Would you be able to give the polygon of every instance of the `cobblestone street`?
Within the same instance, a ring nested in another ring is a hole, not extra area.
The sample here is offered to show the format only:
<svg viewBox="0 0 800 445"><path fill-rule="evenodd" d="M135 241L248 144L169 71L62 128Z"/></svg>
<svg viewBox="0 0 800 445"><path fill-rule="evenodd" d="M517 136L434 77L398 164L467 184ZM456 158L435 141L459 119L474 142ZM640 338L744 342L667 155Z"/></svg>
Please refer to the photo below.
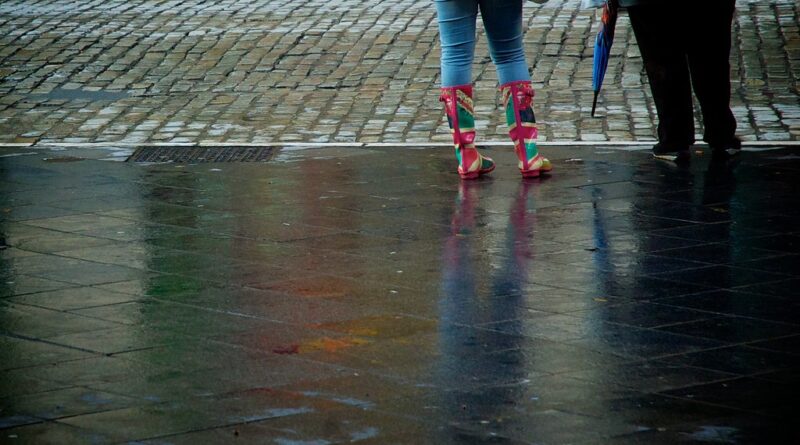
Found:
<svg viewBox="0 0 800 445"><path fill-rule="evenodd" d="M15 0L0 2L0 143L73 142L400 142L446 141L448 137L438 96L438 34L431 0L372 1L368 0L304 1L300 0L154 1L90 1ZM537 92L536 107L545 141L646 141L654 139L654 107L626 15L621 16L612 58L600 101L599 118L590 118L592 47L598 23L593 10L580 9L579 0L553 0L543 5L525 2L525 43ZM743 140L786 141L800 138L800 101L797 86L800 64L799 8L795 0L738 1L733 33L733 107ZM481 35L476 59L478 127L484 140L506 141L506 129L497 110L496 76Z"/></svg>

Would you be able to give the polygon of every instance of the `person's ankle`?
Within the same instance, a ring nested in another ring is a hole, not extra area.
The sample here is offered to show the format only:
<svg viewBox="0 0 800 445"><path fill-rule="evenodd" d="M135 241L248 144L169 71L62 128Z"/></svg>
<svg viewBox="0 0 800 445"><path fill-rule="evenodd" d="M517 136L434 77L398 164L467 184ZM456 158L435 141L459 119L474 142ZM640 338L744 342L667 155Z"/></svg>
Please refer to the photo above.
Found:
<svg viewBox="0 0 800 445"><path fill-rule="evenodd" d="M738 138L734 136L733 138L726 141L720 142L709 142L709 146L711 149L713 154L720 155L724 155L733 156L737 154L741 151L741 142Z"/></svg>
<svg viewBox="0 0 800 445"><path fill-rule="evenodd" d="M659 142L653 146L652 151L653 156L658 159L679 163L684 163L689 161L690 157L690 145L682 145L666 144Z"/></svg>
<svg viewBox="0 0 800 445"><path fill-rule="evenodd" d="M683 145L671 144L667 144L660 142L652 146L652 151L655 155L664 154L676 154L686 152L687 154L690 150L690 144Z"/></svg>

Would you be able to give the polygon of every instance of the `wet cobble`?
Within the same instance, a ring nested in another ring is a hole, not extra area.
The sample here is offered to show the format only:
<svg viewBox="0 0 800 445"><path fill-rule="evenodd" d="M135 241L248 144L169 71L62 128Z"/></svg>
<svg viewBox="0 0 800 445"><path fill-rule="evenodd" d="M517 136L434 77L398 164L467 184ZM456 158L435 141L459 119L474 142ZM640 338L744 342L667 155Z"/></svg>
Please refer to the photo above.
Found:
<svg viewBox="0 0 800 445"><path fill-rule="evenodd" d="M17 0L0 3L0 142L132 142L410 142L447 141L448 134L438 99L438 38L433 7L429 0L375 1L368 0L306 1L229 0L221 2L179 1L76 1L70 2ZM598 21L594 11L579 8L579 0L552 0L542 5L525 2L525 46L537 92L536 106L543 139L554 141L649 141L655 139L654 108L635 42L626 15L621 16L597 119L590 118L592 47ZM733 28L732 74L733 92L732 104L743 140L780 141L797 140L800 133L798 6L794 0L739 1ZM475 69L478 128L485 140L506 140L506 130L498 110L497 79L480 30Z"/></svg>
<svg viewBox="0 0 800 445"><path fill-rule="evenodd" d="M556 170L552 177L522 181L510 146L486 149L499 165L489 178L459 182L450 150L337 148L301 149L282 149L267 163L179 164L140 165L87 159L73 154L3 150L0 159L0 235L0 443L110 443L429 444L462 443L554 444L797 443L796 415L800 333L798 297L800 241L797 187L798 155L791 151L746 152L732 161L712 160L707 152L695 151L690 165L659 164L644 152L589 147L547 150Z"/></svg>

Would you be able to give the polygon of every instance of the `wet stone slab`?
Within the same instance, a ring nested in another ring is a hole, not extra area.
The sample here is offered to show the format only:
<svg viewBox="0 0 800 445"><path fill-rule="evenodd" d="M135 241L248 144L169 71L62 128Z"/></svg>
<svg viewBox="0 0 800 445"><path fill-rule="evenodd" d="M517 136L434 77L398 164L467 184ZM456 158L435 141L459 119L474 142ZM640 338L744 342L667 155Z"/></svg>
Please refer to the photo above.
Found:
<svg viewBox="0 0 800 445"><path fill-rule="evenodd" d="M744 152L738 160L720 163L699 152L688 166L661 164L645 152L587 148L547 148L556 170L551 177L523 181L508 146L486 149L499 165L489 178L460 182L450 148L420 150L347 148L276 150L275 157L267 163L143 164L106 162L78 156L71 162L47 162L48 153L0 158L2 201L0 264L0 442L5 443L352 443L664 444L679 443L796 443L800 438L792 425L800 372L797 240L800 236L796 177L800 166L792 151Z"/></svg>

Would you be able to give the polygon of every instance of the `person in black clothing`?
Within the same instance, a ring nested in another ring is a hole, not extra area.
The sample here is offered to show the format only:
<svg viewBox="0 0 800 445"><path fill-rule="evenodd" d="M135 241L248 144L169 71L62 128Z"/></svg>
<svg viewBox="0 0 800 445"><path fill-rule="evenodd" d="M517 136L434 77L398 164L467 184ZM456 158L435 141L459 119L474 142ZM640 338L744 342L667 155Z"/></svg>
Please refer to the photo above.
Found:
<svg viewBox="0 0 800 445"><path fill-rule="evenodd" d="M658 142L653 148L654 157L672 160L688 159L690 146L695 143L693 114L692 89L700 104L705 131L703 140L711 147L714 156L729 157L741 151L741 143L735 135L736 122L730 107L730 70L731 26L736 0L704 0L692 2L685 0L619 0L619 6L626 8L642 55L658 115Z"/></svg>

